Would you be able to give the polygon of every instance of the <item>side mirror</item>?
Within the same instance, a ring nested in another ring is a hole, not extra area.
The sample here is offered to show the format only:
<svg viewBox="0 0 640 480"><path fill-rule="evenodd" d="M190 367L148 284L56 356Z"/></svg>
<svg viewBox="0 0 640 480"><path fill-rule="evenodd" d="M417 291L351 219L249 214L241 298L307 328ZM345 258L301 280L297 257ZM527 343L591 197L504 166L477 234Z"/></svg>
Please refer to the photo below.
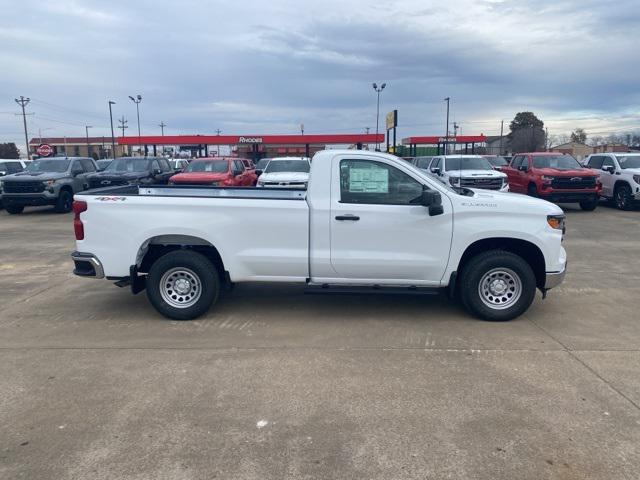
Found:
<svg viewBox="0 0 640 480"><path fill-rule="evenodd" d="M0 177L4 176L8 173L6 171L0 171Z"/></svg>
<svg viewBox="0 0 640 480"><path fill-rule="evenodd" d="M162 170L160 169L154 169L153 172L154 175L158 175L162 173Z"/></svg>
<svg viewBox="0 0 640 480"><path fill-rule="evenodd" d="M615 169L616 168L612 165L606 165L602 167L602 170L609 173L614 173Z"/></svg>
<svg viewBox="0 0 640 480"><path fill-rule="evenodd" d="M435 167L431 169L431 171L433 174L440 175L441 173L441 169L439 167Z"/></svg>
<svg viewBox="0 0 640 480"><path fill-rule="evenodd" d="M256 175L258 175L258 176L262 174L263 172L263 170L257 169L255 171Z"/></svg>
<svg viewBox="0 0 640 480"><path fill-rule="evenodd" d="M526 172L528 170L528 166L526 165L520 165L518 168L519 172L520 171Z"/></svg>
<svg viewBox="0 0 640 480"><path fill-rule="evenodd" d="M441 193L431 190L425 188L422 193L421 198L421 205L428 207L430 216L440 215L444 213L442 202Z"/></svg>
<svg viewBox="0 0 640 480"><path fill-rule="evenodd" d="M79 176L78 175L83 173L83 170L72 170L71 174L75 177L75 176Z"/></svg>

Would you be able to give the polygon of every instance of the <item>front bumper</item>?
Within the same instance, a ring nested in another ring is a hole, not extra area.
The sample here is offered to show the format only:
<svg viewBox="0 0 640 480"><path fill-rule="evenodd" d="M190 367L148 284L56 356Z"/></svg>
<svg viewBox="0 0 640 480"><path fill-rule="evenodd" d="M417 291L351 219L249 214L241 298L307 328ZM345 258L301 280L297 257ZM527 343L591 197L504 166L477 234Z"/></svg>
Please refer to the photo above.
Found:
<svg viewBox="0 0 640 480"><path fill-rule="evenodd" d="M6 206L16 205L17 206L34 206L55 205L57 199L57 195L49 192L42 192L44 193L30 194L24 194L2 193L1 197L2 203Z"/></svg>
<svg viewBox="0 0 640 480"><path fill-rule="evenodd" d="M559 272L547 272L546 274L544 290L548 290L558 286L563 282L566 274L566 263L563 270Z"/></svg>
<svg viewBox="0 0 640 480"><path fill-rule="evenodd" d="M75 267L73 271L74 274L82 277L100 279L104 278L104 270L102 265L98 258L93 254L74 251L71 255L71 257L74 262Z"/></svg>
<svg viewBox="0 0 640 480"><path fill-rule="evenodd" d="M601 191L599 190L586 190L588 191L580 190L579 191L573 190L552 190L544 190L539 194L539 198L555 203L575 203L599 198Z"/></svg>

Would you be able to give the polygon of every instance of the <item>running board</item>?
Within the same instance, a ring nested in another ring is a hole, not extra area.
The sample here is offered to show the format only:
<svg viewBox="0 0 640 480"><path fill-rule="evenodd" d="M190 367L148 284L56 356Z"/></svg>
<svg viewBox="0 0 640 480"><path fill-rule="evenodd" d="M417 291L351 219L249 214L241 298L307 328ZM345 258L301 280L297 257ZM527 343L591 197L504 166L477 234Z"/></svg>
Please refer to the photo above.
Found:
<svg viewBox="0 0 640 480"><path fill-rule="evenodd" d="M304 291L305 294L352 295L365 295L382 294L405 295L438 295L443 289L436 287L420 287L412 286L408 287L402 286L381 286L377 285L369 286L333 285L323 284L325 285L315 285L307 286Z"/></svg>

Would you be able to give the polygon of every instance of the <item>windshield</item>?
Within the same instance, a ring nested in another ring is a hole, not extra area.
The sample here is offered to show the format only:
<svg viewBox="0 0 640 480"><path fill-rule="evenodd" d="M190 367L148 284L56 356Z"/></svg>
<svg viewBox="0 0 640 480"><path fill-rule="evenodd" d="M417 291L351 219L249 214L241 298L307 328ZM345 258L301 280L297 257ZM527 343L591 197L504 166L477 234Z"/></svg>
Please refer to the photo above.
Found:
<svg viewBox="0 0 640 480"><path fill-rule="evenodd" d="M446 165L445 169L448 171L459 170L493 170L492 166L487 159L480 157L455 157L451 158L446 158Z"/></svg>
<svg viewBox="0 0 640 480"><path fill-rule="evenodd" d="M260 170L264 170L264 169L267 165L271 159L269 158L262 158L264 159L260 159L256 165L256 169Z"/></svg>
<svg viewBox="0 0 640 480"><path fill-rule="evenodd" d="M268 163L265 173L282 172L309 172L310 168L309 162L305 160L273 160Z"/></svg>
<svg viewBox="0 0 640 480"><path fill-rule="evenodd" d="M543 156L533 156L533 168L551 168L559 170L568 170L581 169L582 167L576 159L570 155L559 155L555 156L549 155Z"/></svg>
<svg viewBox="0 0 640 480"><path fill-rule="evenodd" d="M635 168L640 168L640 155L624 155L622 156L616 156L617 159L622 169Z"/></svg>
<svg viewBox="0 0 640 480"><path fill-rule="evenodd" d="M29 163L26 168L26 171L33 172L52 172L61 173L67 171L69 164L69 160L36 160Z"/></svg>
<svg viewBox="0 0 640 480"><path fill-rule="evenodd" d="M508 165L508 163L504 157L498 156L494 157L486 157L489 162L494 166L504 166Z"/></svg>
<svg viewBox="0 0 640 480"><path fill-rule="evenodd" d="M105 169L104 172L144 172L148 171L149 160L144 158L121 158L113 160Z"/></svg>
<svg viewBox="0 0 640 480"><path fill-rule="evenodd" d="M218 160L216 161L198 161L190 163L188 167L185 170L185 172L197 172L220 173L224 173L228 172L229 168L229 163L225 160Z"/></svg>

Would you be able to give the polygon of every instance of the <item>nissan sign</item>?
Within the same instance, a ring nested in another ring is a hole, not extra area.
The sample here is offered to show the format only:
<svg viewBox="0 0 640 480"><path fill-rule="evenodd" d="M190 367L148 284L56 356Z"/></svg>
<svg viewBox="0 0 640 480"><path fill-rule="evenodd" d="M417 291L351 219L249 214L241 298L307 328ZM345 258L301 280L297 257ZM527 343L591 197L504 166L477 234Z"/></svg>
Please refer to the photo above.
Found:
<svg viewBox="0 0 640 480"><path fill-rule="evenodd" d="M238 143L243 144L259 144L263 142L263 141L262 137L246 137L240 136L238 140Z"/></svg>

